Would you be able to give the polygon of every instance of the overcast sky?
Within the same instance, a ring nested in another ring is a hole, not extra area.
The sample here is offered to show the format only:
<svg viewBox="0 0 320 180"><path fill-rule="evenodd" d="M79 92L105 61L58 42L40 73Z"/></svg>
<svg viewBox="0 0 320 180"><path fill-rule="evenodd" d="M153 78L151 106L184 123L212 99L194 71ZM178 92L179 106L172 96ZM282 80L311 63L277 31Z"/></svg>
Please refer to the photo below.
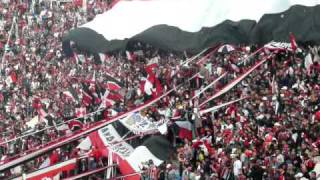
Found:
<svg viewBox="0 0 320 180"><path fill-rule="evenodd" d="M300 4L308 6L313 6L317 4L320 4L320 0L211 0L213 7L211 12L216 18L216 22L206 22L205 24L209 25L216 24L221 22L227 19L229 19L237 21L243 19L252 19L257 21L261 18L263 14L270 13L274 13L281 12L287 10L291 6L296 4Z"/></svg>

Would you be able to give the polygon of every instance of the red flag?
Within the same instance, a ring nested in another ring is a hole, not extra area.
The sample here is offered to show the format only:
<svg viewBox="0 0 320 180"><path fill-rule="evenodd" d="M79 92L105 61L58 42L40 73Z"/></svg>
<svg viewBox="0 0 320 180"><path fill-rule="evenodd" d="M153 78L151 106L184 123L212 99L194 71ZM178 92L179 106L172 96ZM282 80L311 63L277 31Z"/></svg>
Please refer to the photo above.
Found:
<svg viewBox="0 0 320 180"><path fill-rule="evenodd" d="M155 98L162 95L163 91L163 89L159 79L157 79L155 80L156 92L153 92L153 97Z"/></svg>
<svg viewBox="0 0 320 180"><path fill-rule="evenodd" d="M107 84L107 88L110 90L117 91L121 89L121 86L117 84L117 83L112 81L108 81Z"/></svg>
<svg viewBox="0 0 320 180"><path fill-rule="evenodd" d="M145 92L145 86L146 80L143 80L140 82L140 86L139 86L142 94L146 93Z"/></svg>
<svg viewBox="0 0 320 180"><path fill-rule="evenodd" d="M74 6L79 7L81 7L83 3L83 1L81 0L75 0L73 1L74 5Z"/></svg>
<svg viewBox="0 0 320 180"><path fill-rule="evenodd" d="M123 97L119 94L117 93L113 93L109 92L108 96L107 94L107 99L115 101L123 101Z"/></svg>
<svg viewBox="0 0 320 180"><path fill-rule="evenodd" d="M9 77L8 75L6 79L5 80L6 84L9 85L13 83L16 83L17 81L17 75L15 71L11 71L9 75Z"/></svg>
<svg viewBox="0 0 320 180"><path fill-rule="evenodd" d="M160 80L153 75L154 76L149 76L147 79L140 82L140 86L141 92L146 94L151 95L155 98L161 95L162 95L163 89L162 84L161 86Z"/></svg>
<svg viewBox="0 0 320 180"><path fill-rule="evenodd" d="M69 120L68 125L70 130L78 129L82 129L83 127L83 123L81 121L74 119L70 121Z"/></svg>
<svg viewBox="0 0 320 180"><path fill-rule="evenodd" d="M175 121L175 125L178 126L175 128L178 128L179 137L182 139L188 138L186 139L192 140L192 124L188 121Z"/></svg>
<svg viewBox="0 0 320 180"><path fill-rule="evenodd" d="M298 46L297 45L294 34L291 32L290 33L290 37L291 47L294 52L295 52Z"/></svg>
<svg viewBox="0 0 320 180"><path fill-rule="evenodd" d="M50 165L52 165L56 164L59 160L59 155L57 151L53 151L50 157Z"/></svg>
<svg viewBox="0 0 320 180"><path fill-rule="evenodd" d="M56 164L59 160L59 155L57 151L53 151L51 155L46 159L43 161L39 168L40 169L48 167Z"/></svg>
<svg viewBox="0 0 320 180"><path fill-rule="evenodd" d="M85 106L89 106L92 102L93 98L87 93L84 91L82 91L83 95L82 102Z"/></svg>
<svg viewBox="0 0 320 180"><path fill-rule="evenodd" d="M109 107L115 104L115 101L114 101L110 99L105 99L105 101L104 102L106 107Z"/></svg>
<svg viewBox="0 0 320 180"><path fill-rule="evenodd" d="M4 100L4 97L2 93L0 91L0 102L1 104Z"/></svg>
<svg viewBox="0 0 320 180"><path fill-rule="evenodd" d="M15 71L12 71L10 74L11 79L13 83L16 83L17 81L17 76Z"/></svg>
<svg viewBox="0 0 320 180"><path fill-rule="evenodd" d="M32 104L32 106L33 108L38 110L39 109L42 107L41 102L39 98L34 98Z"/></svg>
<svg viewBox="0 0 320 180"><path fill-rule="evenodd" d="M320 123L320 110L316 112L315 115L315 119L319 121Z"/></svg>
<svg viewBox="0 0 320 180"><path fill-rule="evenodd" d="M146 72L150 75L154 75L153 70L154 68L158 67L158 64L156 63L152 63L148 64L145 68Z"/></svg>

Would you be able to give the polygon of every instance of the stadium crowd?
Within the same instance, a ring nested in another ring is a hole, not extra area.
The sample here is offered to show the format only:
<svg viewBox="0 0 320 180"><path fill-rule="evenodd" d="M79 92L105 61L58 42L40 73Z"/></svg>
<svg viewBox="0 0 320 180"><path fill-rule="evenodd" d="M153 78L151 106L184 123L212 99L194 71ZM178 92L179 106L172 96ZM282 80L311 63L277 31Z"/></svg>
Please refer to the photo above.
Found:
<svg viewBox="0 0 320 180"><path fill-rule="evenodd" d="M155 97L140 89L141 81L148 73L145 67L156 59L157 65L152 71L160 81L161 87L155 96L176 87L176 90L158 103L143 112L157 121L162 117L160 111L170 112L162 115L173 123L180 116L179 120L189 121L193 126L192 138L182 138L176 135L170 136L175 150L170 159L159 167L147 168L144 179L192 180L197 179L280 179L304 179L316 180L319 176L314 169L319 162L320 134L320 59L317 47L306 47L295 53L288 51L261 51L257 55L247 58L250 54L256 50L255 46L248 47L238 46L234 51L217 53L200 63L195 60L184 66L180 65L188 54L162 51L139 42L130 50L141 52L133 58L128 58L125 53L111 54L99 57L75 50L75 56L70 58L65 57L61 49L62 38L65 33L92 19L95 15L103 12L109 8L110 3L97 1L90 4L86 13L72 3L57 4L43 1L34 5L13 1L4 1L0 5L1 12L0 27L1 60L0 105L0 143L0 156L2 161L18 154L22 155L41 146L71 134L88 125L129 110ZM75 148L80 140L51 152L48 156L55 156L55 163L86 154L90 157L83 158L75 171L62 174L64 177L84 172L106 165L106 159L98 156L94 149L89 152L79 151ZM196 109L198 104L202 102L253 66L255 63L267 57L267 61L231 90L200 108L204 109L239 98L247 98L227 107L200 116ZM18 169L12 169L1 174L3 176L15 176L37 170L47 157L40 157L26 163ZM119 92L112 91L114 104L102 105L103 93L110 76L122 86ZM227 75L197 98L191 100L195 93L227 71ZM93 114L80 119L83 124L73 127L69 120L89 113ZM305 57L309 52L314 63L306 65ZM31 132L38 132L30 136L11 140ZM189 81L198 71L198 76ZM64 121L68 126L62 126ZM90 94L89 100L85 97Z"/></svg>

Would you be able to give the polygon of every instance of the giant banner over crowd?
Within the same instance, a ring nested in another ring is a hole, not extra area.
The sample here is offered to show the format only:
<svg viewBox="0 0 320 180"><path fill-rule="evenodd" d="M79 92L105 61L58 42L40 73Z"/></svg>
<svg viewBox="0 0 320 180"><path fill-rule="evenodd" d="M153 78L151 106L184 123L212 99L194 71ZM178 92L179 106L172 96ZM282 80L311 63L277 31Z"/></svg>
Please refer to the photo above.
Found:
<svg viewBox="0 0 320 180"><path fill-rule="evenodd" d="M253 20L243 20L236 22L230 20L226 20L217 25L215 12L220 10L218 6L215 6L211 0L202 0L172 1L165 0L161 1L120 1L113 9L98 16L92 21L78 28L71 30L64 38L64 51L71 56L70 41L75 42L78 48L95 53L108 52L120 50L124 50L130 42L138 41L150 44L155 47L167 50L180 51L191 51L198 52L205 48L220 43L248 44L253 43L264 44L273 40L283 42L288 42L288 36L289 32L293 32L296 36L298 42L306 42L311 41L320 42L320 36L317 29L320 25L320 21L315 20L320 18L320 6L309 7L300 5L293 6L289 9L281 13L261 6L261 11L248 17L239 13L238 21L240 18ZM265 12L278 14L267 14L263 15ZM294 22L301 22L303 25L298 24ZM180 9L177 15L177 9Z"/></svg>

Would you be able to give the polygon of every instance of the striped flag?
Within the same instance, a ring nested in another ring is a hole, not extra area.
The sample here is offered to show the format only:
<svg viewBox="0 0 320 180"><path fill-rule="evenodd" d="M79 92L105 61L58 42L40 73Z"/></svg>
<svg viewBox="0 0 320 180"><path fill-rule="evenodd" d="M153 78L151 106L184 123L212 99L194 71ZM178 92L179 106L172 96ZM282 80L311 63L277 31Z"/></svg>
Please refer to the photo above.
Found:
<svg viewBox="0 0 320 180"><path fill-rule="evenodd" d="M89 93L88 91L84 90L82 90L82 103L86 106L88 106L92 104L93 102L93 98Z"/></svg>
<svg viewBox="0 0 320 180"><path fill-rule="evenodd" d="M109 95L110 93L107 89L102 97L101 96L102 101L100 105L99 109L102 108L106 108L111 106L115 104L115 101L111 99L110 99Z"/></svg>
<svg viewBox="0 0 320 180"><path fill-rule="evenodd" d="M150 61L148 65L145 68L146 73L147 71L148 77L143 80L142 81L140 87L142 92L148 95L152 95L154 99L155 98L163 93L163 88L161 84L159 79L156 76L154 72L153 72L156 67L158 67L158 62L157 58L154 58L154 59Z"/></svg>
<svg viewBox="0 0 320 180"><path fill-rule="evenodd" d="M112 152L114 162L118 162L121 174L126 175L141 171L145 165L152 161L154 165L158 166L168 159L172 149L171 144L164 136L156 136L140 138L133 139L128 142L124 141L123 137L129 132L124 128L119 122L116 127L111 124L91 134L83 141L76 147L87 151L89 146L91 145L101 150L101 154L104 156L108 156L110 151ZM132 176L126 179L132 180L140 180L140 175Z"/></svg>
<svg viewBox="0 0 320 180"><path fill-rule="evenodd" d="M17 75L15 71L11 71L5 80L6 84L9 86L12 84L17 82Z"/></svg>
<svg viewBox="0 0 320 180"><path fill-rule="evenodd" d="M64 171L68 171L73 170L76 166L76 158L68 160L67 161L50 166L43 168L28 174L15 178L13 179L16 180L23 180L21 179L30 180L59 180L60 178L60 173L62 173Z"/></svg>
<svg viewBox="0 0 320 180"><path fill-rule="evenodd" d="M132 53L128 51L126 51L126 55L128 60L133 61L134 59L134 57Z"/></svg>
<svg viewBox="0 0 320 180"><path fill-rule="evenodd" d="M192 125L190 121L184 120L186 121L175 121L172 127L174 132L175 132L175 134L179 136L179 138L183 139L187 138L186 139L192 140Z"/></svg>

